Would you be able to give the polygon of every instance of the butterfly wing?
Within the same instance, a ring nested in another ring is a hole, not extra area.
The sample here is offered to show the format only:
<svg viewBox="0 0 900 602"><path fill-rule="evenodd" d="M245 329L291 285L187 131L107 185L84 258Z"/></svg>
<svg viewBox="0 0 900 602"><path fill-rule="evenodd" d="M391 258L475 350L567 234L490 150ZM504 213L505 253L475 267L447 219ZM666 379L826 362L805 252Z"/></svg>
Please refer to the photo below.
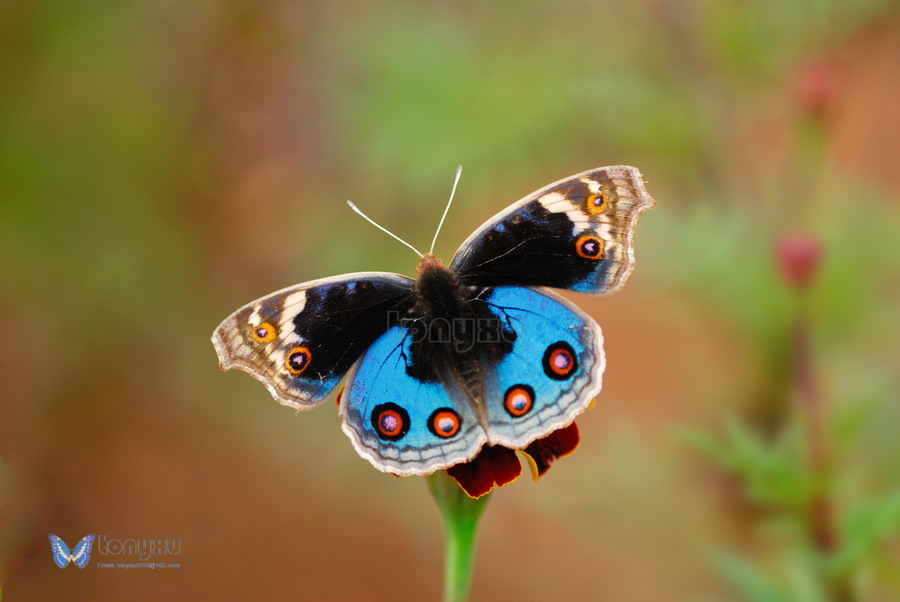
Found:
<svg viewBox="0 0 900 602"><path fill-rule="evenodd" d="M489 220L462 244L450 265L463 283L481 286L541 286L595 293L614 292L623 285L634 266L633 231L639 215L656 204L645 190L641 174L636 168L627 166L610 166L587 171L556 182L526 197Z"/></svg>
<svg viewBox="0 0 900 602"><path fill-rule="evenodd" d="M223 370L234 368L245 371L263 383L279 403L299 409L306 409L319 403L332 391L342 377L363 352L389 328L389 320L395 320L412 304L414 281L401 275L385 273L356 273L309 282L281 290L245 305L223 321L211 337Z"/></svg>
<svg viewBox="0 0 900 602"><path fill-rule="evenodd" d="M412 364L413 331L403 326L393 326L363 356L348 378L348 384L340 396L340 411L343 418L343 430L350 438L357 452L380 470L399 475L428 474L437 470L472 458L488 438L470 405L459 402L463 395L439 382L426 382L408 374Z"/></svg>
<svg viewBox="0 0 900 602"><path fill-rule="evenodd" d="M65 568L70 560L71 551L70 550L63 540L54 534L49 534L49 538L51 545L51 550L53 554L53 559L56 565L60 568Z"/></svg>
<svg viewBox="0 0 900 602"><path fill-rule="evenodd" d="M380 470L400 475L426 474L472 459L486 442L519 449L571 423L600 390L602 373L605 366L600 328L591 318L552 293L517 287L502 287L484 290L478 297L485 300L504 331L514 335L510 350L494 364L481 364L479 371L485 387L474 387L464 394L462 385L444 379L430 383L416 377L411 346L416 333L400 325L392 327L364 354L348 379L348 385L340 397L340 410L344 420L343 428L359 454ZM485 399L470 400L472 391L484 390ZM501 329L487 328L480 332L492 336ZM479 408L487 411L480 417Z"/></svg>
<svg viewBox="0 0 900 602"><path fill-rule="evenodd" d="M605 361L602 332L598 324L589 316L565 300L549 291L515 287L498 287L490 290L485 297L495 313L516 335L512 348L486 377L486 406L489 419L488 435L490 443L521 450L532 442L568 425L587 408L601 389Z"/></svg>
<svg viewBox="0 0 900 602"><path fill-rule="evenodd" d="M95 535L91 534L81 539L72 552L72 558L75 564L79 568L84 568L90 560L90 554Z"/></svg>

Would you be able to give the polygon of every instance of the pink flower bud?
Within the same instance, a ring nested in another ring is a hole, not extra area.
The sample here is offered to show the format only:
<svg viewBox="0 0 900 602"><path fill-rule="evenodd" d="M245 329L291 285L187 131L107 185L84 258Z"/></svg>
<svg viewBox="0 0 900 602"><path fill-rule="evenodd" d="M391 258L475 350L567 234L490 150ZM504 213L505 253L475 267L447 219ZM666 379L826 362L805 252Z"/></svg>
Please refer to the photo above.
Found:
<svg viewBox="0 0 900 602"><path fill-rule="evenodd" d="M809 235L796 234L784 237L777 244L776 255L779 268L786 282L795 290L801 290L807 288L815 277L822 253L822 245L817 239Z"/></svg>
<svg viewBox="0 0 900 602"><path fill-rule="evenodd" d="M839 77L834 65L824 60L807 65L799 74L796 86L798 101L802 109L808 114L820 120L833 104L839 88Z"/></svg>

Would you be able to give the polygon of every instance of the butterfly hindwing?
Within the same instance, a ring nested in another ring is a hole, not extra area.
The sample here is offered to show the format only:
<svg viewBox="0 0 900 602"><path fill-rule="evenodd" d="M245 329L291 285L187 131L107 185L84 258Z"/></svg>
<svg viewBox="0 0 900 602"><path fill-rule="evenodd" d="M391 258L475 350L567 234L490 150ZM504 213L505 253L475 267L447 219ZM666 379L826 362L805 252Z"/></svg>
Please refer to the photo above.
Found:
<svg viewBox="0 0 900 602"><path fill-rule="evenodd" d="M496 361L479 366L484 386L473 387L467 395L461 384L448 379L429 381L415 375L412 344L417 332L402 325L396 325L375 342L352 371L339 402L345 430L357 451L379 469L401 475L425 474L472 459L485 442L518 449L572 422L600 390L602 373L605 366L600 328L592 319L552 293L518 287L502 287L484 290L476 296L490 307L498 323L498 328L482 328L479 332L492 340L479 341L481 345L493 345L501 335L510 338L509 349ZM473 391L482 391L483 398L473 398Z"/></svg>
<svg viewBox="0 0 900 602"><path fill-rule="evenodd" d="M238 368L264 383L279 403L305 410L319 403L330 393L360 355L387 330L392 316L401 315L413 301L414 280L400 275L387 273L356 273L309 282L276 292L245 305L223 321L216 329L212 338L222 369Z"/></svg>
<svg viewBox="0 0 900 602"><path fill-rule="evenodd" d="M587 171L556 182L526 197L489 220L463 243L450 265L463 283L481 286L540 286L594 293L609 293L622 286L633 268L634 262L632 235L637 218L642 212L656 204L646 191L639 170L628 166L610 166Z"/></svg>
<svg viewBox="0 0 900 602"><path fill-rule="evenodd" d="M512 348L489 374L486 389L486 404L489 420L488 437L492 444L518 449L571 423L575 417L588 407L601 388L605 361L601 328L592 318L552 292L518 287L498 287L490 290L486 298L496 314L516 335Z"/></svg>
<svg viewBox="0 0 900 602"><path fill-rule="evenodd" d="M351 373L346 386L340 397L340 411L344 421L343 428L358 452L380 470L400 475L426 474L473 457L486 440L487 436L471 407L463 402L464 396L459 392L451 392L440 382L427 382L409 374L412 361L413 331L399 324L391 328L368 350Z"/></svg>

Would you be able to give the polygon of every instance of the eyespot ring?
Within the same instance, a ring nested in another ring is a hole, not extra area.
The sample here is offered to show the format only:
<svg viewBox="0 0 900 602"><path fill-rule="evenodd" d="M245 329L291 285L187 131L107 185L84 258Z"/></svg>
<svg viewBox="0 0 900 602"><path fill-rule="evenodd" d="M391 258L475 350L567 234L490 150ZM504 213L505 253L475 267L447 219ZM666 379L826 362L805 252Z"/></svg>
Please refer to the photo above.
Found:
<svg viewBox="0 0 900 602"><path fill-rule="evenodd" d="M290 350L286 355L285 360L285 364L288 369L294 376L298 376L304 372L308 367L312 359L312 355L309 349L301 345Z"/></svg>
<svg viewBox="0 0 900 602"><path fill-rule="evenodd" d="M591 234L587 234L579 237L575 243L575 248L578 255L584 258L594 260L602 260L604 256L605 246L605 241Z"/></svg>
<svg viewBox="0 0 900 602"><path fill-rule="evenodd" d="M267 343L273 341L277 335L276 329L269 322L263 322L258 325L251 327L251 336L257 343Z"/></svg>
<svg viewBox="0 0 900 602"><path fill-rule="evenodd" d="M432 413L428 420L428 427L431 432L438 437L444 439L448 439L454 437L460 430L462 424L459 414L451 408L444 407L436 410Z"/></svg>
<svg viewBox="0 0 900 602"><path fill-rule="evenodd" d="M553 380L565 380L571 378L577 370L578 366L578 362L573 348L567 343L563 341L559 341L547 347L543 359L542 364L545 374Z"/></svg>
<svg viewBox="0 0 900 602"><path fill-rule="evenodd" d="M534 389L528 385L520 384L509 387L504 396L504 408L512 417L517 418L521 417L530 412L533 407L535 398Z"/></svg>
<svg viewBox="0 0 900 602"><path fill-rule="evenodd" d="M379 438L390 441L397 441L403 438L409 430L410 426L410 421L408 412L396 403L388 402L390 403L380 404L373 409L371 416L371 423Z"/></svg>
<svg viewBox="0 0 900 602"><path fill-rule="evenodd" d="M609 201L609 197L602 193L598 194L593 194L588 196L586 200L586 208L589 215L596 215L603 212L607 209Z"/></svg>

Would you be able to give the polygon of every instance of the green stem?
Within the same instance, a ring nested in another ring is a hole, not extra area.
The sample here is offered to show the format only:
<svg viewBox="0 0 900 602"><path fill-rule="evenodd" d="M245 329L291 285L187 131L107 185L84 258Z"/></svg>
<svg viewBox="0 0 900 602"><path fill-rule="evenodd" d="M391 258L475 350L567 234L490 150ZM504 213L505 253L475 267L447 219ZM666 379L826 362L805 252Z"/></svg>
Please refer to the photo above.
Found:
<svg viewBox="0 0 900 602"><path fill-rule="evenodd" d="M825 408L813 367L812 347L806 298L801 294L794 322L793 342L795 369L795 379L801 405L801 415L806 433L808 466L815 479L816 485L808 506L808 528L809 538L813 546L824 559L831 557L840 546L836 527L831 489L833 466L827 439L824 414ZM826 575L826 584L831 602L853 602L856 598L849 575Z"/></svg>
<svg viewBox="0 0 900 602"><path fill-rule="evenodd" d="M444 584L444 602L463 602L467 600L471 584L474 555L474 543L477 524L477 518L473 521L445 521L447 531L446 540L444 569L445 573Z"/></svg>
<svg viewBox="0 0 900 602"><path fill-rule="evenodd" d="M486 507L487 495L477 500L467 496L452 477L441 470L427 477L429 487L443 515L445 528L444 602L465 602L468 598L471 583L474 554L474 546L479 518Z"/></svg>

